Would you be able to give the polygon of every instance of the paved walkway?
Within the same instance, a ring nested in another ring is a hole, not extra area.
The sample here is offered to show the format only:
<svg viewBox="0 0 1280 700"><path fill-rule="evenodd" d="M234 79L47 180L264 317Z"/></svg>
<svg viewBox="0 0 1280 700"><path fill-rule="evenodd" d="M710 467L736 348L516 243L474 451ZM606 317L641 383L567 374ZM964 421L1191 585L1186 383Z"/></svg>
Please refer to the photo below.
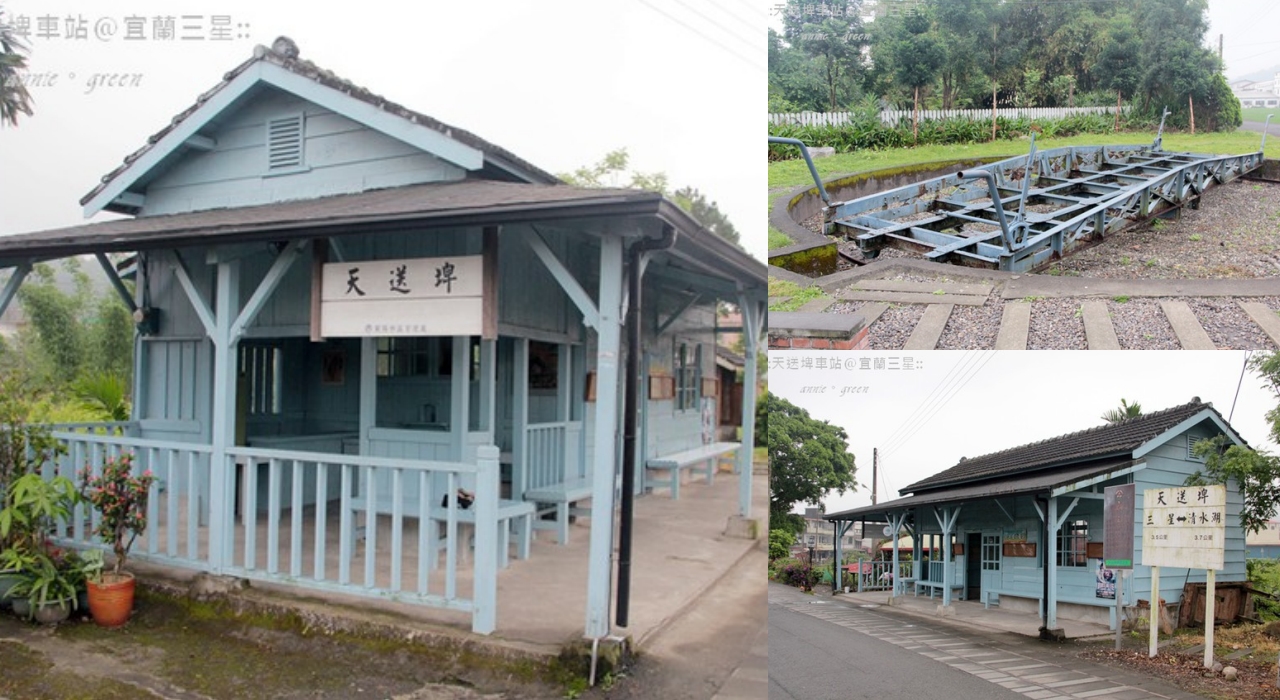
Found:
<svg viewBox="0 0 1280 700"><path fill-rule="evenodd" d="M983 629L960 617L940 618L898 614L908 609L862 601L865 595L827 597L806 595L793 588L771 583L769 587L769 604L779 606L866 634L909 653L920 655L1036 700L1064 700L1068 698L1105 698L1109 700L1149 700L1168 699L1189 700L1197 697L1170 686L1159 680L1084 661L1051 646L1004 636L992 636L992 629ZM878 594L882 602L888 594Z"/></svg>

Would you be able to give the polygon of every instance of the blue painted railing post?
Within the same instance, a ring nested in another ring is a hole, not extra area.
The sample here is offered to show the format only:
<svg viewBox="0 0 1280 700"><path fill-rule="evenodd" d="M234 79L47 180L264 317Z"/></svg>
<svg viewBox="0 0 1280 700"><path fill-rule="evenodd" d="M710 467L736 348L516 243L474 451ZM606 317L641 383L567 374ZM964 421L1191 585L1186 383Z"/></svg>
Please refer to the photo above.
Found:
<svg viewBox="0 0 1280 700"><path fill-rule="evenodd" d="M472 630L477 634L491 634L496 627L498 559L498 504L500 496L499 451L495 445L484 445L477 449L477 467L475 512L475 537Z"/></svg>
<svg viewBox="0 0 1280 700"><path fill-rule="evenodd" d="M598 640L608 635L610 630L609 613L611 596L615 476L618 459L618 399L621 328L621 299L624 286L622 241L618 236L605 236L601 241L599 280L599 295L596 358L597 386L592 467L592 512L590 532L585 637Z"/></svg>
<svg viewBox="0 0 1280 700"><path fill-rule="evenodd" d="M750 516L753 468L752 462L755 439L756 388L758 345L765 311L760 303L749 301L745 294L739 293L739 301L743 319L743 335L745 342L745 361L743 387L742 446L739 451L739 504L740 516L746 518Z"/></svg>

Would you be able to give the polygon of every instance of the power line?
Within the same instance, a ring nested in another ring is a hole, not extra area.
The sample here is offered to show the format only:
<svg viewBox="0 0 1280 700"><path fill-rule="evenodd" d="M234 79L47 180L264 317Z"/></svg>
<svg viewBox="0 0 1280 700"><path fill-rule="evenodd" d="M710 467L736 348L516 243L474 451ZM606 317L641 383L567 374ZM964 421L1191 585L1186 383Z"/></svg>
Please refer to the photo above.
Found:
<svg viewBox="0 0 1280 700"><path fill-rule="evenodd" d="M702 19L706 20L708 24L717 28L753 49L758 49L760 45L759 41L747 39L733 31L730 30L721 23L714 19L704 14L699 10L692 6L682 0L674 0L675 3L685 8Z"/></svg>
<svg viewBox="0 0 1280 700"><path fill-rule="evenodd" d="M896 449L900 436L904 434L915 424L918 416L922 416L928 410L928 406L936 396L943 392L957 374L963 374L965 365L973 358L974 353L970 350L950 369L945 377L935 386L933 390L882 444L882 448L887 452Z"/></svg>
<svg viewBox="0 0 1280 700"><path fill-rule="evenodd" d="M719 47L738 58L752 67L762 71L767 69L750 58L745 56L727 45L703 32L699 29L672 15L654 5L648 0L639 0L640 3Z"/></svg>
<svg viewBox="0 0 1280 700"><path fill-rule="evenodd" d="M943 400L924 420L909 434L903 438L903 443L910 438L949 403L952 398L961 393L970 381L980 373L983 368L997 355L995 351L988 352L981 365L977 366L963 381L960 385Z"/></svg>
<svg viewBox="0 0 1280 700"><path fill-rule="evenodd" d="M723 6L716 0L709 0L709 4L714 6L727 16L737 21L750 31L754 33L758 33L763 29L768 28L749 23L745 20L737 13Z"/></svg>

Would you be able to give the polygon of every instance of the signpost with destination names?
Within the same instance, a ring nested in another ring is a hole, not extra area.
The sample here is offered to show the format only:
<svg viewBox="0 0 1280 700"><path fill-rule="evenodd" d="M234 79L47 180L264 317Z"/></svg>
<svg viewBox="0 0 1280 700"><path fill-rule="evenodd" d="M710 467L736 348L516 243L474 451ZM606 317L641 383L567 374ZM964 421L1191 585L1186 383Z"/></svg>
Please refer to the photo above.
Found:
<svg viewBox="0 0 1280 700"><path fill-rule="evenodd" d="M1196 569L1219 570L1223 568L1225 531L1226 491L1223 485L1183 486L1144 490L1142 564L1149 566L1183 567Z"/></svg>
<svg viewBox="0 0 1280 700"><path fill-rule="evenodd" d="M1206 598L1204 665L1207 669L1213 665L1213 639L1215 611L1215 571L1223 568L1226 519L1226 485L1166 487L1144 490L1142 564L1151 567L1152 585L1149 645L1149 657L1155 657L1158 645L1159 567L1164 566L1206 570Z"/></svg>

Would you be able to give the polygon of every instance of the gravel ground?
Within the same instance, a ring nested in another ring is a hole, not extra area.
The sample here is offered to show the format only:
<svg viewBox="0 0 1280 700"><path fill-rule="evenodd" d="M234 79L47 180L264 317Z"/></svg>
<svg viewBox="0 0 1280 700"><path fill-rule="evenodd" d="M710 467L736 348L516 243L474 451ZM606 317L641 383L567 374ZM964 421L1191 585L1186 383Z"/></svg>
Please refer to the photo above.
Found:
<svg viewBox="0 0 1280 700"><path fill-rule="evenodd" d="M1004 301L994 290L989 297L987 303L982 306L955 305L936 347L947 350L990 349L994 348L1002 318Z"/></svg>
<svg viewBox="0 0 1280 700"><path fill-rule="evenodd" d="M1049 349L1087 349L1083 320L1079 314L1080 300L1072 298L1045 299L1032 302L1027 348L1032 350Z"/></svg>
<svg viewBox="0 0 1280 700"><path fill-rule="evenodd" d="M1208 299L1186 299L1189 306L1218 349L1258 349L1275 350L1276 346L1239 306L1233 298L1210 298Z"/></svg>
<svg viewBox="0 0 1280 700"><path fill-rule="evenodd" d="M1179 220L1157 222L1111 236L1102 243L1072 254L1052 267L1054 274L1112 278L1254 278L1280 275L1280 184L1236 180L1224 186L1217 186L1204 193L1200 209L1182 208ZM817 214L801 223L808 229L821 233L822 214ZM882 257L923 257L913 252L888 249L880 253ZM1052 211L1056 205L1037 204L1027 207L1030 212ZM842 242L841 250L856 250L856 244ZM933 214L923 213L901 219L923 218ZM966 234L973 227L988 227L966 224Z"/></svg>
<svg viewBox="0 0 1280 700"><path fill-rule="evenodd" d="M1113 299L1107 301L1108 311L1121 348L1127 350L1180 350L1180 344L1157 299L1134 298L1122 304Z"/></svg>
<svg viewBox="0 0 1280 700"><path fill-rule="evenodd" d="M1212 188L1203 195L1200 210L1183 207L1179 221L1162 221L1111 236L1101 244L1069 256L1055 266L1064 273L1092 277L1125 278L1252 278L1280 275L1280 185L1237 180L1226 185Z"/></svg>
<svg viewBox="0 0 1280 700"><path fill-rule="evenodd" d="M870 349L877 350L897 350L903 347L923 315L925 306L918 304L893 305L869 328L868 333Z"/></svg>

